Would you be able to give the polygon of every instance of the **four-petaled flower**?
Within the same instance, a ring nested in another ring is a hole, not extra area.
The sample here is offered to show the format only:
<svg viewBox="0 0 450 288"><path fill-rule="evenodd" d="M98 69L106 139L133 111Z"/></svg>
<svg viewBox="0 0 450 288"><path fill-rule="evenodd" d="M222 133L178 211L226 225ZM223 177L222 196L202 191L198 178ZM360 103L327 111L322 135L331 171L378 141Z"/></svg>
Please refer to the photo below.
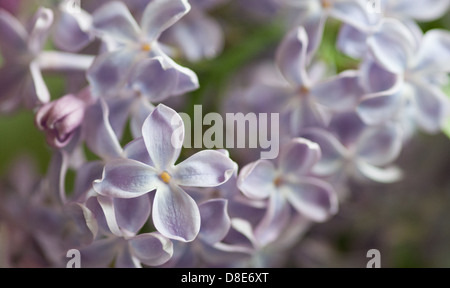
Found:
<svg viewBox="0 0 450 288"><path fill-rule="evenodd" d="M322 222L326 220L337 212L338 204L336 193L329 183L310 175L313 166L320 160L321 152L319 145L303 138L294 138L283 149L279 157L277 167L273 162L266 160L259 160L243 167L239 173L238 184L239 189L249 198L259 200L268 199L268 205L266 214L256 229L255 233L263 246L277 238L289 220L290 214L289 204L302 215L314 221Z"/></svg>
<svg viewBox="0 0 450 288"><path fill-rule="evenodd" d="M196 203L181 187L215 187L227 181L232 175L235 168L234 162L222 153L214 150L203 150L191 156L180 163L175 164L179 156L184 137L184 125L180 116L172 109L160 103L146 119L142 128L142 138L137 139L130 143L134 148L127 148L129 159L118 159L109 161L106 165L102 179L95 181L94 188L99 194L116 198L130 198L137 197L155 190L152 214L153 223L158 231L166 237L183 241L192 241L197 235L200 229L200 213Z"/></svg>

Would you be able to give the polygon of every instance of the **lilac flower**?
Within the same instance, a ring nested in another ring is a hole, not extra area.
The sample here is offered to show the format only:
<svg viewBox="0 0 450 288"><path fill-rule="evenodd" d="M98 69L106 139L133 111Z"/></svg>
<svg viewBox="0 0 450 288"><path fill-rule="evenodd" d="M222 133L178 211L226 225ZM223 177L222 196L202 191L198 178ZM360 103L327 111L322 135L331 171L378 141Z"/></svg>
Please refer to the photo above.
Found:
<svg viewBox="0 0 450 288"><path fill-rule="evenodd" d="M153 221L157 230L166 237L183 241L192 241L197 235L200 229L200 214L196 203L181 187L214 187L226 182L232 175L234 167L233 161L218 151L206 150L197 153L177 165L175 163L181 151L181 144L184 138L184 126L180 116L173 110L160 103L145 121L142 130L142 137L130 143L128 159L118 159L110 161L105 166L103 178L94 182L94 189L101 195L119 198L133 198L150 192L156 189L152 215Z"/></svg>
<svg viewBox="0 0 450 288"><path fill-rule="evenodd" d="M231 267L250 267L254 268L273 267L282 267L290 255L290 251L308 229L311 221L300 215L291 219L289 223L280 232L279 236L271 242L267 242L263 235L259 235L253 225L246 218L232 218L230 231L223 241L218 243L214 247L219 250L213 252L218 253L220 251L228 251L227 255L222 256L231 263Z"/></svg>
<svg viewBox="0 0 450 288"><path fill-rule="evenodd" d="M89 92L87 91L83 91L77 95L68 94L56 100L43 105L36 114L35 118L36 126L41 130L45 131L47 143L52 147L61 148L67 145L72 138L76 130L80 127L83 120L86 108L94 102Z"/></svg>
<svg viewBox="0 0 450 288"><path fill-rule="evenodd" d="M266 160L260 160L247 165L240 170L238 181L238 187L246 196L252 199L268 199L268 205L266 214L254 233L261 239L261 244L266 244L276 239L289 220L290 204L300 214L314 221L322 222L337 212L337 199L333 188L326 182L308 175L312 168L319 160L321 156L320 147L316 144L308 140L300 138L294 138L283 150L279 157L277 166Z"/></svg>
<svg viewBox="0 0 450 288"><path fill-rule="evenodd" d="M3 92L0 98L0 111L10 111L15 110L21 103L30 109L48 102L50 99L50 95L40 70L82 70L87 69L92 62L92 57L87 55L77 55L52 51L42 51L44 45L53 22L53 12L45 8L40 8L34 16L31 32L27 32L20 22L10 14L4 10L0 10L0 46L4 60L3 66L0 71L0 84L3 88Z"/></svg>
<svg viewBox="0 0 450 288"><path fill-rule="evenodd" d="M108 267L114 261L115 268L137 268L145 266L157 266L163 264L171 258L173 251L173 246L171 241L160 234L156 232L144 233L138 233L140 229L144 226L151 212L151 203L148 194L130 199L114 199L102 196L92 197L86 203L87 207L95 214L95 218L102 230L102 236L97 238L92 244L80 247L82 262L82 267Z"/></svg>
<svg viewBox="0 0 450 288"><path fill-rule="evenodd" d="M197 237L194 241L187 243L180 242L175 246L174 255L163 267L200 267L204 265L211 265L214 263L223 263L222 254L224 253L211 253L212 247L226 236L230 228L230 218L227 210L228 200L217 198L216 199L212 199L199 204L199 208L201 219L201 228Z"/></svg>
<svg viewBox="0 0 450 288"><path fill-rule="evenodd" d="M4 10L0 10L0 46L3 58L5 63L0 71L0 82L3 92L0 99L0 111L9 111L13 110L23 103L28 107L32 108L37 105L48 102L50 98L48 90L45 84L37 61L37 57L42 49L50 27L53 21L53 13L50 9L40 8L34 17L33 27L30 34L16 18Z"/></svg>
<svg viewBox="0 0 450 288"><path fill-rule="evenodd" d="M108 46L109 51L98 56L87 74L88 79L95 95L114 95L125 87L145 95L149 93L155 96L154 90L158 90L159 101L170 96L179 95L194 90L198 87L198 79L194 72L175 63L164 51L164 47L158 40L161 33L174 24L190 10L190 6L186 0L159 0L149 3L143 13L140 28L125 5L121 2L115 1L105 4L93 13L93 27ZM169 72L160 74L161 69Z"/></svg>
<svg viewBox="0 0 450 288"><path fill-rule="evenodd" d="M290 128L290 133L294 136L298 135L302 128L313 126L325 126L329 118L330 112L340 112L355 109L362 90L359 85L359 75L357 71L352 70L346 71L334 77L323 80L323 72L319 73L315 73L313 65L307 73L307 55L308 37L303 27L298 27L287 34L277 49L276 58L276 64L284 78L288 83L280 87L267 87L267 84L263 84L260 91L265 90L265 94L271 93L273 98L270 103L270 108L282 114L282 118L288 118L281 121L288 124Z"/></svg>
<svg viewBox="0 0 450 288"><path fill-rule="evenodd" d="M399 155L401 151L403 141L402 132L398 124L393 123L389 123L379 126L367 126L353 113L348 113L337 116L330 124L330 131L318 128L313 128L305 130L302 136L315 142L321 147L322 153L322 157L312 170L314 174L325 177L330 176L336 176L336 178L345 178L352 177L364 181L368 179L382 183L389 183L397 181L401 178L402 174L398 167L391 165Z"/></svg>
<svg viewBox="0 0 450 288"><path fill-rule="evenodd" d="M367 95L363 96L358 107L358 113L367 124L378 124L390 120L394 120L408 115L405 111L412 109L412 120L423 130L429 133L435 133L441 130L449 113L449 100L440 88L446 79L446 75L449 71L447 64L450 60L450 55L448 47L450 40L450 33L442 30L430 30L424 35L416 52L412 55L391 54L392 63L399 63L398 67L405 67L396 73L391 73L377 62L369 60L366 64L364 79L371 85ZM391 83L392 87L387 87L386 83Z"/></svg>

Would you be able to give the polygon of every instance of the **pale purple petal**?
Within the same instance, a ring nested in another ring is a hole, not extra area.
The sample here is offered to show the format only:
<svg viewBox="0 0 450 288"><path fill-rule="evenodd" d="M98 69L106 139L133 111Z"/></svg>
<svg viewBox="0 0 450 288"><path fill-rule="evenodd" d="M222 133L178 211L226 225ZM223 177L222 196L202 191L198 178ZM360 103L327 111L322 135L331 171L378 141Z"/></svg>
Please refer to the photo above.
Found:
<svg viewBox="0 0 450 288"><path fill-rule="evenodd" d="M174 61L162 51L159 47L155 47L154 50L155 55L162 57L164 67L176 69L177 74L173 81L171 85L173 88L171 92L171 96L176 96L180 95L196 90L199 86L199 81L197 76L195 72L189 69L178 64Z"/></svg>
<svg viewBox="0 0 450 288"><path fill-rule="evenodd" d="M430 133L438 133L444 126L449 117L450 101L447 95L438 87L424 83L414 83L413 86L415 105L415 116L418 124L421 128Z"/></svg>
<svg viewBox="0 0 450 288"><path fill-rule="evenodd" d="M117 268L142 268L142 266L139 260L133 255L128 246L124 241L120 250L119 250L114 262L114 267Z"/></svg>
<svg viewBox="0 0 450 288"><path fill-rule="evenodd" d="M1 51L5 61L10 61L10 59L14 59L16 55L26 53L27 49L27 43L28 33L20 22L12 15L8 12L0 8L0 45Z"/></svg>
<svg viewBox="0 0 450 288"><path fill-rule="evenodd" d="M402 131L398 125L388 124L388 125L369 127L363 131L356 144L356 149L357 157L375 166L383 166L388 164L395 160L400 154L402 146Z"/></svg>
<svg viewBox="0 0 450 288"><path fill-rule="evenodd" d="M140 261L144 264L150 266L156 266L161 265L165 263L172 257L173 253L173 245L171 241L158 233L154 232L152 233L147 233L141 234L133 238L129 241L129 245L132 255L136 257Z"/></svg>
<svg viewBox="0 0 450 288"><path fill-rule="evenodd" d="M293 182L287 183L279 188L286 196L289 202L298 212L312 220L318 222L322 222L326 220L337 212L338 202L336 194L330 184L321 180L312 178L303 178Z"/></svg>
<svg viewBox="0 0 450 288"><path fill-rule="evenodd" d="M197 187L216 187L226 182L233 175L235 168L235 163L228 157L222 153L212 150L203 150L193 155L174 167L172 176L176 183L182 186Z"/></svg>
<svg viewBox="0 0 450 288"><path fill-rule="evenodd" d="M357 140L360 136L363 131L368 127L361 119L358 114L353 111L350 112L340 113L334 115L330 122L327 130L333 134L339 141L344 147L352 147Z"/></svg>
<svg viewBox="0 0 450 288"><path fill-rule="evenodd" d="M31 99L35 94L36 96L35 105L42 104L46 103L50 101L50 93L44 80L38 64L34 61L30 63L30 74L32 78L33 89L34 95L26 95L26 97L30 97Z"/></svg>
<svg viewBox="0 0 450 288"><path fill-rule="evenodd" d="M65 212L69 214L70 218L76 226L79 232L77 235L77 240L83 245L87 245L92 243L96 237L98 232L98 225L94 214L84 205L77 203L73 202L64 206Z"/></svg>
<svg viewBox="0 0 450 288"><path fill-rule="evenodd" d="M184 124L181 117L172 109L160 103L145 121L142 130L143 138L151 159L155 165L160 170L165 170L173 165L178 158L184 138Z"/></svg>
<svg viewBox="0 0 450 288"><path fill-rule="evenodd" d="M156 190L154 201L153 203L152 216L155 228L163 235L169 238L185 242L190 242L196 238L200 230L201 221L199 209L195 201L184 191L179 187L175 185L162 185Z"/></svg>
<svg viewBox="0 0 450 288"><path fill-rule="evenodd" d="M158 38L160 34L175 23L189 11L191 7L187 0L155 0L148 4L144 11L141 22L142 29L148 40L152 41Z"/></svg>
<svg viewBox="0 0 450 288"><path fill-rule="evenodd" d="M122 230L132 234L137 234L147 221L150 215L151 209L151 205L149 197L146 194L139 197L128 199L123 199L117 198L113 199L114 203L115 212L117 223Z"/></svg>
<svg viewBox="0 0 450 288"><path fill-rule="evenodd" d="M383 168L376 167L363 161L357 161L357 167L358 171L365 177L373 181L384 183L391 183L399 181L402 177L402 172L399 168L395 166L391 166Z"/></svg>
<svg viewBox="0 0 450 288"><path fill-rule="evenodd" d="M279 168L283 175L292 174L297 175L305 175L309 173L314 165L320 160L321 156L321 152L320 148L318 144L306 139L302 138L294 138L287 144L281 152L279 162Z"/></svg>
<svg viewBox="0 0 450 288"><path fill-rule="evenodd" d="M154 165L149 155L144 141L142 137L140 137L128 143L124 148L124 156L129 159L135 160L141 162L150 166Z"/></svg>
<svg viewBox="0 0 450 288"><path fill-rule="evenodd" d="M152 103L150 103L148 99L143 97L139 97L136 101L135 99L131 109L131 118L129 123L131 131L132 137L137 138L142 137L142 127L147 117L151 114L155 107Z"/></svg>
<svg viewBox="0 0 450 288"><path fill-rule="evenodd" d="M311 90L311 94L317 102L334 111L348 111L354 109L363 93L362 87L359 85L360 77L359 72L354 70L347 70L323 82L316 84Z"/></svg>
<svg viewBox="0 0 450 288"><path fill-rule="evenodd" d="M105 159L120 157L122 153L122 149L109 121L109 109L102 98L99 102L87 109L82 129L83 129L83 135L87 145L92 152Z"/></svg>
<svg viewBox="0 0 450 288"><path fill-rule="evenodd" d="M238 188L248 197L252 199L264 199L268 197L276 188L274 182L277 176L276 171L274 166L271 161L265 160L259 160L243 167L240 172L238 177L237 184Z"/></svg>
<svg viewBox="0 0 450 288"><path fill-rule="evenodd" d="M89 30L92 20L90 15L84 11L80 11L76 13L72 13L61 8L59 12L59 16L53 32L53 41L56 47L66 51L72 52L76 52L87 46L94 38L93 34Z"/></svg>
<svg viewBox="0 0 450 288"><path fill-rule="evenodd" d="M205 58L208 59L215 57L222 49L224 44L224 38L222 29L218 22L202 13L196 10L191 10L190 12L164 34L164 39L174 44L181 49L183 53L189 61L195 62Z"/></svg>
<svg viewBox="0 0 450 288"><path fill-rule="evenodd" d="M360 67L360 76L361 85L363 86L367 93L375 93L384 91L388 90L392 88L396 85L401 85L399 84L403 81L402 76L403 75L390 72L385 69L377 63L372 60L373 59L363 61Z"/></svg>
<svg viewBox="0 0 450 288"><path fill-rule="evenodd" d="M413 66L413 70L422 73L434 73L443 72L450 73L450 65L447 63L450 63L450 33L448 30L438 29L434 29L429 31L423 36L418 53L415 59L415 62Z"/></svg>
<svg viewBox="0 0 450 288"><path fill-rule="evenodd" d="M45 8L39 8L34 17L34 25L29 35L28 42L28 46L30 51L34 53L40 52L43 48L48 36L50 32L50 28L53 23L54 17L53 11L49 9Z"/></svg>
<svg viewBox="0 0 450 288"><path fill-rule="evenodd" d="M81 263L80 263L82 268L104 268L109 267L117 253L118 249L120 249L120 240L115 238L108 238L95 241L91 245L84 247L80 249Z"/></svg>
<svg viewBox="0 0 450 288"><path fill-rule="evenodd" d="M108 162L104 169L103 178L95 181L93 185L96 192L102 195L120 198L131 198L138 197L151 191L157 188L160 183L154 169L149 166L137 161L128 159L116 159Z"/></svg>
<svg viewBox="0 0 450 288"><path fill-rule="evenodd" d="M415 51L417 45L414 36L407 26L395 19L388 18L383 21L376 33L373 34L368 40L368 46L375 58L377 62L390 72L396 73L400 73L406 70L409 65Z"/></svg>
<svg viewBox="0 0 450 288"><path fill-rule="evenodd" d="M125 4L119 1L112 1L102 6L93 13L93 28L102 36L112 37L116 40L124 43L129 42L135 42L139 41L139 37L140 29L138 25Z"/></svg>
<svg viewBox="0 0 450 288"><path fill-rule="evenodd" d="M302 26L291 31L287 34L278 48L276 54L276 61L279 68L284 77L292 84L299 87L306 85L309 85L306 71L308 36L304 28Z"/></svg>
<svg viewBox="0 0 450 288"><path fill-rule="evenodd" d="M162 61L162 57L155 57L150 59L145 59L137 63L132 69L129 80L131 88L135 91L137 91L145 97L147 97L150 102L160 102L166 99L170 96L172 96L172 92L174 88L173 82L177 79L177 72L175 68L171 67L163 67Z"/></svg>
<svg viewBox="0 0 450 288"><path fill-rule="evenodd" d="M395 85L392 89L377 93L375 93L363 96L357 108L357 112L361 118L366 124L371 125L381 124L393 119L397 114L400 110L403 104L403 96L404 90L402 87Z"/></svg>
<svg viewBox="0 0 450 288"><path fill-rule="evenodd" d="M93 95L100 97L109 96L115 96L118 92L125 84L134 62L137 56L135 51L128 49L121 49L116 51L104 53L96 57L92 65L87 72L87 78L90 84Z"/></svg>
<svg viewBox="0 0 450 288"><path fill-rule="evenodd" d="M73 193L72 199L81 203L85 203L86 199L88 196L88 192L92 189L92 185L93 181L102 177L102 173L104 165L103 161L95 161L91 162L86 162L77 170L77 174L75 180L75 185Z"/></svg>
<svg viewBox="0 0 450 288"><path fill-rule="evenodd" d="M270 196L268 201L268 205L266 213L260 223L255 228L254 234L257 241L258 245L264 246L277 239L285 228L287 224L290 217L290 211L288 203L285 197L278 191L273 191Z"/></svg>
<svg viewBox="0 0 450 288"><path fill-rule="evenodd" d="M212 245L220 241L225 237L229 230L231 225L230 218L227 211L228 205L228 201L224 199L213 199L199 205L199 209L201 218L201 228L199 233L199 237L208 244Z"/></svg>
<svg viewBox="0 0 450 288"><path fill-rule="evenodd" d="M358 59L362 58L366 53L368 48L366 42L368 34L348 24L343 24L339 31L337 42L337 48L345 54L353 58Z"/></svg>
<svg viewBox="0 0 450 288"><path fill-rule="evenodd" d="M106 100L109 112L109 120L111 127L118 139L122 139L123 134L127 124L132 107L134 105L135 101L134 97L124 97L126 98L118 97L111 97ZM142 122L141 125L139 129L142 129Z"/></svg>
<svg viewBox="0 0 450 288"><path fill-rule="evenodd" d="M368 15L367 9L365 5L365 1L343 0L333 1L332 7L330 11L330 16L360 29L367 29L370 25L370 19Z"/></svg>
<svg viewBox="0 0 450 288"><path fill-rule="evenodd" d="M304 131L301 136L310 140L316 143L320 146L321 150L321 158L313 168L313 172L319 175L328 175L332 174L336 172L342 167L344 158L348 154L348 150L344 147L336 137L328 131L321 129L314 128Z"/></svg>
<svg viewBox="0 0 450 288"><path fill-rule="evenodd" d="M389 9L403 16L409 17L419 21L430 21L435 20L441 17L446 13L450 6L450 2L446 0L415 0L413 6L411 1L405 0L401 0L399 1L389 1L389 5Z"/></svg>

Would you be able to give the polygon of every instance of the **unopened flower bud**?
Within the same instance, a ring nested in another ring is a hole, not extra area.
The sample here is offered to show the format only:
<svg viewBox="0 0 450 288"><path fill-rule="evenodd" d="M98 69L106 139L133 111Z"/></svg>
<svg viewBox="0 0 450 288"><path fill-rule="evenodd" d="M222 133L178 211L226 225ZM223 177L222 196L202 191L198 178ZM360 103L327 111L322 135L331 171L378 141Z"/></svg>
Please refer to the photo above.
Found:
<svg viewBox="0 0 450 288"><path fill-rule="evenodd" d="M38 128L45 132L48 144L57 148L61 148L67 145L72 138L74 133L83 121L86 108L90 103L82 97L79 97L69 94L59 99L46 104L41 107L36 114L35 121Z"/></svg>

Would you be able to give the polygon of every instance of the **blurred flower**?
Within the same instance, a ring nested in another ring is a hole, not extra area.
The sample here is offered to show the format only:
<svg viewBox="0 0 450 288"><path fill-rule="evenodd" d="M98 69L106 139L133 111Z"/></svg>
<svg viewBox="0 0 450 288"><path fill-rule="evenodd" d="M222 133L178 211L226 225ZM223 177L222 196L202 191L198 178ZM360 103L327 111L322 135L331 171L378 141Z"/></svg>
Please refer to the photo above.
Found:
<svg viewBox="0 0 450 288"><path fill-rule="evenodd" d="M0 111L5 112L14 110L21 104L25 104L26 107L33 108L38 105L48 102L50 98L49 92L41 74L38 57L43 48L46 39L53 21L53 13L50 9L40 8L35 14L32 28L29 33L18 20L8 12L4 10L0 10L0 47L4 61L3 65L0 71L0 84L3 92L0 97Z"/></svg>
<svg viewBox="0 0 450 288"><path fill-rule="evenodd" d="M239 173L238 184L239 189L250 199L268 199L268 206L264 217L256 228L255 233L262 245L274 241L285 227L290 217L289 204L293 206L298 213L314 221L323 222L337 212L338 202L333 188L326 182L309 175L312 168L319 160L321 156L320 148L317 144L303 138L295 138L283 149L276 168L272 162L265 160L259 160L243 167Z"/></svg>
<svg viewBox="0 0 450 288"><path fill-rule="evenodd" d="M154 101L160 101L170 96L180 95L198 88L198 80L196 74L192 71L175 63L164 51L164 47L158 40L162 32L174 24L190 10L190 6L187 0L157 0L148 4L143 13L140 28L123 2L115 1L105 4L93 13L93 28L107 45L109 51L98 56L87 73L87 77L92 87L94 95L114 95L128 84L131 89L145 95L149 93L158 99L150 98ZM155 94L153 89L157 89L159 93ZM160 74L161 70L168 72Z"/></svg>
<svg viewBox="0 0 450 288"><path fill-rule="evenodd" d="M386 66L381 66L377 60L378 65L372 60L368 60L364 77L370 85L373 92L363 96L358 107L358 113L365 122L372 125L403 117L411 117L405 111L412 109L412 119L417 126L429 133L438 133L444 125L450 111L450 101L440 87L447 82L447 74L449 70L449 66L443 63L450 63L450 52L447 48L450 42L450 32L437 29L428 31L421 40L419 48L411 55L392 52L384 61L397 64L399 71L394 73L386 72ZM392 87L386 87L386 83L391 83ZM386 82L382 79L390 79Z"/></svg>

